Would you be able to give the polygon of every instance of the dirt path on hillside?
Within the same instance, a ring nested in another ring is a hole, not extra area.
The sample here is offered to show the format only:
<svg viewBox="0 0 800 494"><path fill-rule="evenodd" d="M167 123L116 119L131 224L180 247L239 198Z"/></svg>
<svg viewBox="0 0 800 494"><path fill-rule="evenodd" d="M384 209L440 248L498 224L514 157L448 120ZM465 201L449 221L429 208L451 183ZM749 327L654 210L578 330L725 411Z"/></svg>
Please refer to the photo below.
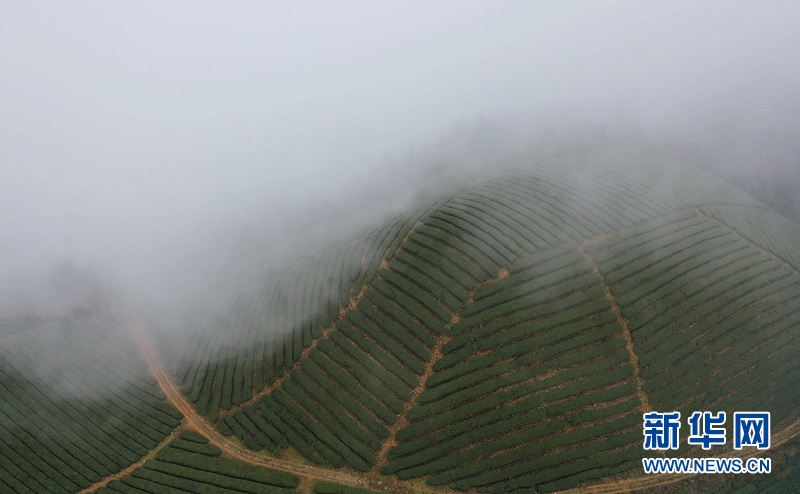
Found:
<svg viewBox="0 0 800 494"><path fill-rule="evenodd" d="M311 351L315 349L321 340L328 339L337 326L349 313L355 309L369 289L369 285L365 283L357 294L351 295L348 305L340 308L337 318L326 327L321 330L320 336L316 338L302 351L301 356L272 383L255 392L252 397L239 404L218 412L220 417L235 413L255 404L265 396L270 394L276 389L280 387L284 380L288 379L291 374L299 370ZM389 260L395 257L402 249L404 245L422 223L418 220L409 230L391 254L385 252L379 264L379 270L388 267Z"/></svg>
<svg viewBox="0 0 800 494"><path fill-rule="evenodd" d="M137 469L142 466L148 461L153 458L184 430L186 429L186 422L182 421L180 425L178 426L155 447L146 453L141 459L127 467L100 480L94 483L88 487L77 492L76 494L86 494L94 492L98 489L107 486L110 482L121 479L131 474Z"/></svg>
<svg viewBox="0 0 800 494"><path fill-rule="evenodd" d="M194 430L204 436L226 455L248 464L286 472L298 476L307 485L309 481L322 480L383 492L440 494L454 491L427 486L421 478L405 482L389 476L382 476L375 473L365 474L309 465L302 462L276 457L263 452L250 450L233 439L222 435L212 423L198 413L181 393L164 368L149 338L146 328L134 316L128 318L133 335L148 366L170 403L184 415L183 427ZM645 491L679 482L696 475L653 474L587 485L560 492L574 494L584 493L603 494L613 494ZM800 420L797 420L772 436L771 451L800 434ZM106 484L112 480L123 477L134 470L149 457L149 456L104 480ZM745 459L761 455L771 450L752 453L744 451L731 451L726 457L740 457ZM81 493L103 486L94 485Z"/></svg>
<svg viewBox="0 0 800 494"><path fill-rule="evenodd" d="M250 464L287 472L303 477L326 480L351 486L373 488L361 477L342 471L317 467L289 461L260 452L253 451L222 435L211 422L204 417L199 415L178 389L164 368L153 347L145 330L137 320L133 317L131 321L133 333L142 355L145 359L150 370L170 403L183 414L188 428L192 429L206 437L211 443L229 456Z"/></svg>
<svg viewBox="0 0 800 494"><path fill-rule="evenodd" d="M182 394L164 368L149 338L147 331L135 317L130 317L129 320L134 337L149 368L170 403L183 414L186 427L201 434L226 455L248 464L286 472L298 476L302 479L323 480L350 486L385 492L410 493L447 493L452 491L445 489L436 489L417 482L410 483L384 476L353 473L344 470L318 467L299 462L276 457L263 452L251 450L232 439L221 434L214 425L198 413Z"/></svg>
<svg viewBox="0 0 800 494"><path fill-rule="evenodd" d="M637 392L641 405L641 411L645 413L653 410L643 384L639 357L636 351L631 331L626 320L623 316L618 303L599 268L599 266L594 258L586 249L586 247L595 243L601 242L614 235L606 234L588 240L579 245L578 249L590 264L604 291L606 299L610 302L612 309L621 328L623 336L626 342L626 347L629 354L629 360L633 370L633 377Z"/></svg>
<svg viewBox="0 0 800 494"><path fill-rule="evenodd" d="M347 306L340 308L338 317L325 328L321 329L321 335L313 340L310 345L303 350L299 358L279 377L271 384L265 387L250 398L237 405L225 410L220 410L219 417L223 417L238 412L249 406L255 405L259 401L265 396L271 394L275 389L280 388L283 382L290 377L292 373L299 371L311 352L316 348L320 341L328 339L331 333L335 330L336 326L349 312L354 310L369 289L366 283L361 289L358 294L351 296L350 300Z"/></svg>
<svg viewBox="0 0 800 494"><path fill-rule="evenodd" d="M407 417L409 412L416 407L418 398L426 388L428 380L433 373L433 367L443 356L441 349L450 339L446 332L452 324L457 321L457 317L453 317L454 322L447 326L443 334L438 337L433 348L431 349L430 356L426 364L425 371L419 379L417 386L412 390L410 398L405 404L403 409L397 420L389 429L390 434L388 438L384 440L377 454L376 464L373 468L373 472L379 472L381 468L388 463L388 451L398 444L396 437L399 431L407 426L409 422Z"/></svg>
<svg viewBox="0 0 800 494"><path fill-rule="evenodd" d="M458 312L452 315L452 319L445 327L443 332L437 339L434 345L430 350L430 356L426 364L425 371L419 379L418 384L412 391L410 398L405 404L403 410L395 423L390 428L390 435L382 444L377 454L377 460L372 472L377 472L388 463L388 451L398 445L396 437L399 431L409 424L407 416L410 411L416 407L418 398L427 387L427 381L433 373L433 368L443 357L442 348L452 339L449 334L451 327L461 321L461 313L465 307L472 303L478 290L486 285L494 283L505 278L509 275L509 269L501 268L497 277L478 283L468 295L464 305Z"/></svg>

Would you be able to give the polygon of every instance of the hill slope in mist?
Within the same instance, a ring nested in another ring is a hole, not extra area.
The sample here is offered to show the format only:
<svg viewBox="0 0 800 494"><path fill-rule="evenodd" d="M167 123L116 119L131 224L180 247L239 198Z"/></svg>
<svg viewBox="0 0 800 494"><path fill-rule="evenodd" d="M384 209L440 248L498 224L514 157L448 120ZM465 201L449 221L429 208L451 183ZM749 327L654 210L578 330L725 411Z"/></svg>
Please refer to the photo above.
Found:
<svg viewBox="0 0 800 494"><path fill-rule="evenodd" d="M135 377L133 392L125 380L103 384L98 396L86 392L105 367L82 369L74 397L45 391L35 378L37 329L16 330L3 339L2 414L0 480L13 492L24 492L31 475L43 486L64 484L66 493L107 478L107 492L224 491L234 485L309 492L312 478L380 490L557 491L606 482L612 492L658 486L658 475L641 480L643 411L723 411L770 410L776 475L739 481L728 488L790 484L798 474L795 449L798 424L800 289L800 227L735 187L676 162L653 157L595 150L536 161L521 160L505 172L442 195L362 236L311 257L241 278L231 303L222 310L201 310L186 332L178 328L150 341L137 319L120 316L114 324L131 330L136 344L110 343L138 376L148 367L155 377ZM109 428L114 423L132 453L101 467L103 440L90 441L89 427ZM741 455L728 445L708 451L687 448L685 433L676 456ZM143 458L156 458L108 480L108 476ZM684 483L662 488L707 489L705 484ZM65 350L87 358L88 344ZM80 418L85 406L109 411ZM90 319L78 318L82 331L90 331ZM149 433L141 424L160 422ZM723 477L712 487L726 490Z"/></svg>
<svg viewBox="0 0 800 494"><path fill-rule="evenodd" d="M314 463L397 475L402 478L426 477L428 484L505 491L520 488L560 489L638 467L642 452L641 412L647 410L772 410L776 432L797 417L793 356L799 347L791 328L799 319L800 227L742 192L714 178L668 160L607 152L522 163L509 173L448 194L352 242L282 268L243 290L230 311L190 344L173 372L187 397L226 434L237 436L250 447L279 453L289 446Z"/></svg>

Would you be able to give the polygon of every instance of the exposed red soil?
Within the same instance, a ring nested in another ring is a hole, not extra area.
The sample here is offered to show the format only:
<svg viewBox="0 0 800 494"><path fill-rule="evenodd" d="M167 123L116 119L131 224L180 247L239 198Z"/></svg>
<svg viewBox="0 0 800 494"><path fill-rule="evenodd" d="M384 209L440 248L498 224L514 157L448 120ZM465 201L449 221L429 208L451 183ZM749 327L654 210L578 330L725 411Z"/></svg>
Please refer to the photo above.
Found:
<svg viewBox="0 0 800 494"><path fill-rule="evenodd" d="M408 423L406 415L416 404L417 398L424 390L435 365L442 357L441 348L450 340L446 330L437 340L431 350L431 356L426 365L426 370L405 406L401 415L391 429L389 438L381 445L375 470L368 475L341 469L335 469L312 466L302 461L275 457L265 453L250 450L234 439L223 436L210 421L198 414L179 391L163 367L144 330L138 323L133 323L133 329L140 349L159 385L169 400L186 417L180 428L189 428L203 435L226 455L249 464L291 473L301 478L301 487L306 488L316 479L330 481L346 485L390 492L451 492L446 489L428 487L419 480L403 482L391 477L381 476L374 471L386 464L388 451L397 444L396 433ZM619 493L650 490L684 480L692 475L648 475L612 480L568 490L562 492ZM581 244L579 248L589 261L600 278L606 294L620 323L634 370L634 379L643 410L652 410L644 390L640 373L639 361L628 326L609 288L605 283L593 258L586 252L585 247L609 238L613 233L592 238ZM261 391L238 409L253 403L276 388L295 370L299 369L300 363L316 345L320 339L326 339L335 326L335 322L323 330L322 335L304 350L300 359L270 386ZM772 450L800 434L800 419L772 436ZM123 477L142 464L169 442L165 441L134 465L107 478L104 485L114 479ZM367 288L363 287L340 312L340 319L355 308ZM467 303L471 303L476 292L480 287L504 278L509 274L507 269L502 269L497 277L478 284L468 297ZM732 451L725 455L746 458L757 456L764 452ZM420 224L419 221L406 235L392 255L398 254L406 240ZM388 260L392 256L387 256L381 261L380 268L388 268ZM455 314L446 329L459 321L459 315ZM102 486L96 485L82 492L87 492ZM222 413L232 413L233 409Z"/></svg>
<svg viewBox="0 0 800 494"><path fill-rule="evenodd" d="M184 430L188 427L185 420L160 442L156 447L152 449L138 461L125 468L102 479L94 483L88 487L77 492L77 494L86 494L94 492L99 489L106 486L112 481L119 480L127 476L153 458Z"/></svg>
<svg viewBox="0 0 800 494"><path fill-rule="evenodd" d="M594 271L599 278L605 293L606 299L611 303L612 309L622 329L623 336L626 342L626 347L630 356L630 362L633 367L633 377L636 387L638 396L642 404L641 408L643 412L648 412L652 410L649 398L644 389L639 360L627 321L622 315L618 304L609 287L605 281L594 258L586 250L586 246L602 241L610 237L612 235L602 235L588 240L582 243L578 248L592 266Z"/></svg>
<svg viewBox="0 0 800 494"><path fill-rule="evenodd" d="M148 333L135 316L129 315L128 319L137 345L150 370L171 405L185 416L180 429L191 429L205 437L226 456L251 465L282 471L298 476L301 480L301 487L312 485L315 480L323 480L353 487L363 488L380 492L409 493L449 493L454 491L444 488L434 488L416 481L407 482L373 473L363 474L350 470L319 467L307 464L303 461L273 456L264 452L251 450L232 438L222 435L211 422L196 411L181 393L165 369L150 341ZM158 453L155 449L136 464L109 477L106 483L129 474L148 459ZM165 441L163 445L159 444L159 450L169 442ZM95 489L103 486L97 485Z"/></svg>
<svg viewBox="0 0 800 494"><path fill-rule="evenodd" d="M376 464L374 468L377 471L388 463L387 456L390 449L398 444L396 438L397 433L408 424L407 413L416 406L419 395L425 390L428 380L433 373L433 368L443 355L441 351L442 348L451 338L446 333L438 337L431 351L431 355L426 364L425 371L420 378L409 399L405 404L403 410L397 420L389 429L390 433L389 437L383 442L378 452Z"/></svg>
<svg viewBox="0 0 800 494"><path fill-rule="evenodd" d="M396 435L400 430L408 425L407 413L416 406L419 395L426 389L428 379L433 373L433 368L443 356L442 349L450 340L449 330L461 320L460 312L453 314L450 322L446 325L442 334L437 339L431 350L430 357L426 363L425 372L421 375L417 385L412 392L409 400L405 403L404 408L397 420L390 429L390 435L382 444L378 452L376 464L373 471L377 471L388 463L388 451L397 445ZM506 278L509 273L508 269L504 268L499 271L498 276L478 283L468 295L464 306L473 302L477 291L484 286Z"/></svg>
<svg viewBox="0 0 800 494"><path fill-rule="evenodd" d="M303 362L314 348L316 348L320 341L330 338L330 334L335 328L337 323L343 319L349 311L354 310L368 289L367 285L364 285L357 295L352 296L347 306L340 308L339 313L339 317L325 328L321 330L321 335L312 341L310 345L301 352L300 358L271 384L265 387L247 400L226 410L221 410L218 415L222 417L239 411L258 402L263 397L270 394L276 389L293 373L297 371L301 368Z"/></svg>

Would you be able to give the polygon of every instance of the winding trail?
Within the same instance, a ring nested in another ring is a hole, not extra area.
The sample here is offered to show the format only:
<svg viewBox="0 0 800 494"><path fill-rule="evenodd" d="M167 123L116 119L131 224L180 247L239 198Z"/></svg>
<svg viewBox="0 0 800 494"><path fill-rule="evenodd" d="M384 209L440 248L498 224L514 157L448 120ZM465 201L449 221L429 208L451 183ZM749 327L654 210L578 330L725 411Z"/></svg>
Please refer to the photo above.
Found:
<svg viewBox="0 0 800 494"><path fill-rule="evenodd" d="M130 316L129 319L134 337L141 353L154 377L170 403L183 414L187 427L203 435L215 446L229 456L249 464L287 472L302 477L325 480L355 487L381 489L372 485L365 477L352 474L345 471L323 468L291 461L248 449L220 433L212 423L198 413L184 397L164 368L151 342L146 330L136 316Z"/></svg>
<svg viewBox="0 0 800 494"><path fill-rule="evenodd" d="M338 317L325 328L321 330L321 335L313 340L310 345L303 350L299 358L279 377L271 384L265 387L250 398L237 405L235 405L230 408L219 412L219 418L235 413L255 404L265 396L270 394L276 389L280 388L283 382L300 369L312 350L314 350L321 340L329 339L331 332L335 330L336 326L349 312L354 310L367 291L368 287L366 283L357 294L351 297L347 306L340 308Z"/></svg>
<svg viewBox="0 0 800 494"><path fill-rule="evenodd" d="M382 444L377 454L377 460L372 472L377 472L388 463L388 451L398 445L396 437L399 431L409 424L407 416L410 411L416 407L418 399L427 386L427 381L433 373L434 366L443 358L442 348L452 339L449 333L453 325L457 324L461 319L461 313L463 309L473 302L476 292L485 285L494 283L507 277L509 273L509 269L501 268L498 276L478 283L468 295L463 307L456 313L452 315L452 319L444 328L443 332L437 339L434 345L430 350L430 356L426 364L425 371L420 377L417 385L412 391L411 396L404 406L403 410L396 421L390 428L390 435Z"/></svg>
<svg viewBox="0 0 800 494"><path fill-rule="evenodd" d="M320 336L314 339L309 346L304 349L298 359L279 377L272 383L255 392L252 397L227 409L219 411L219 416L223 417L237 412L260 401L263 397L269 395L276 389L280 388L283 382L300 369L312 350L323 340L328 339L337 326L350 312L354 311L369 289L369 285L365 283L357 294L351 295L348 305L340 308L337 318L326 327L321 330ZM385 252L379 264L379 269L387 269L389 261L401 251L408 240L422 224L422 221L417 221L406 233L401 241L391 253Z"/></svg>
<svg viewBox="0 0 800 494"><path fill-rule="evenodd" d="M653 410L646 392L641 374L640 360L635 348L635 345L627 321L623 316L619 305L604 277L595 259L586 249L587 246L601 242L613 236L613 234L608 234L595 237L585 241L579 245L578 249L590 264L604 291L606 299L610 302L612 309L621 328L623 336L626 342L626 347L629 354L629 361L633 369L633 379L641 405L641 411L645 413Z"/></svg>
<svg viewBox="0 0 800 494"><path fill-rule="evenodd" d="M185 420L168 435L155 447L149 451L141 459L127 467L106 477L79 491L75 494L86 494L94 492L98 489L106 486L111 482L115 480L119 480L131 474L137 469L142 466L148 461L153 458L184 430L186 429L186 422Z"/></svg>
<svg viewBox="0 0 800 494"><path fill-rule="evenodd" d="M301 485L308 485L309 481L321 480L379 492L443 494L454 493L451 489L430 487L419 480L404 481L374 473L362 474L345 470L319 467L300 462L282 458L258 451L254 451L223 435L217 430L216 426L198 413L181 393L163 366L156 351L153 347L146 329L134 313L128 311L128 320L136 343L151 372L170 403L184 415L184 421L181 427L193 430L204 436L227 456L251 465L282 471L298 476L301 480Z"/></svg>
<svg viewBox="0 0 800 494"><path fill-rule="evenodd" d="M439 360L443 357L442 348L451 338L446 334L450 326L459 320L457 316L454 316L452 322L446 328L443 334L439 336L430 352L430 356L426 364L425 371L420 377L417 385L412 391L409 400L405 403L402 411L397 420L389 429L390 434L383 442L377 453L376 462L373 468L373 472L379 472L381 468L388 463L388 454L389 450L399 445L396 438L399 431L409 425L408 414L412 409L416 407L419 395L426 389L427 381L433 373L433 368Z"/></svg>
<svg viewBox="0 0 800 494"><path fill-rule="evenodd" d="M145 328L133 311L127 311L132 332L144 359L170 403L184 415L184 421L177 431L189 428L203 435L226 455L248 464L291 473L301 478L301 482L306 486L314 480L323 480L350 486L385 492L446 493L455 492L445 488L434 488L425 484L423 480L401 481L391 476L384 476L377 473L378 468L385 463L388 450L395 445L395 429L379 450L376 468L366 474L340 469L318 467L298 461L276 457L266 453L250 450L235 440L222 435L212 423L198 413L181 393L163 366ZM666 486L694 477L699 474L661 474L641 475L633 477L610 480L580 486L560 492L572 494L586 493L601 494L611 494L647 491ZM800 436L800 418L772 435L771 448L765 451L728 451L726 457L752 458L774 450L793 438ZM165 441L140 461L81 492L89 492L105 485L110 481L128 474L151 457L169 441ZM632 363L638 371L638 360L629 331L607 286L605 286L607 298L612 301L617 317L623 324L623 329ZM637 389L644 410L651 409L639 372L634 372ZM584 250L587 246L608 238L610 234L589 239L578 247L595 267L595 271L600 273L593 258ZM362 288L361 292L355 295L344 311L352 310L366 291ZM447 341L444 335L434 347L434 361L441 357L435 353ZM508 272L503 269L497 279L488 280L483 283L491 283L506 276ZM417 395L424 387L428 378L424 378L418 387ZM260 393L265 394L271 392L269 387ZM385 258L380 267L385 267ZM328 336L323 332L323 338Z"/></svg>
<svg viewBox="0 0 800 494"><path fill-rule="evenodd" d="M304 479L321 480L382 492L441 494L455 492L449 489L429 487L420 479L405 482L375 473L366 474L352 473L344 470L319 467L277 457L261 452L251 450L220 433L213 424L195 410L178 389L164 368L151 342L147 331L135 316L130 316L129 320L133 334L142 355L169 402L184 415L184 421L168 438L185 429L191 429L201 434L228 456L248 464L286 472ZM586 485L562 491L561 494L616 494L647 491L679 482L698 475L694 474L679 475L675 474L652 474ZM745 450L729 452L726 457L736 456L745 459L761 455L774 450L793 438L800 436L800 418L773 435L770 450L751 452ZM94 484L79 494L87 493L104 486L111 481L129 474L154 455L170 441L165 440L138 462L125 469Z"/></svg>

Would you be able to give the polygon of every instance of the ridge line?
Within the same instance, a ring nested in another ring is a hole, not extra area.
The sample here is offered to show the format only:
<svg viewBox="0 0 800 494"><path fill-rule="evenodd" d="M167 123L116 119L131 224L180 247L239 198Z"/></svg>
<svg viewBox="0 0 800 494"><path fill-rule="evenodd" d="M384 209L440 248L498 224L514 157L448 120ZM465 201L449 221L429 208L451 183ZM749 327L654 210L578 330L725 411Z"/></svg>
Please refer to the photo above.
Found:
<svg viewBox="0 0 800 494"><path fill-rule="evenodd" d="M256 393L250 398L239 404L218 412L218 417L221 418L240 411L246 407L256 403L265 396L270 394L276 389L280 388L284 380L290 377L292 373L300 369L302 362L318 344L321 340L328 339L335 328L337 323L342 320L347 313L355 308L367 291L368 285L364 285L357 295L352 296L348 305L339 309L339 317L325 328L321 330L320 336L314 339L301 353L300 357L277 378L269 385L266 386Z"/></svg>
<svg viewBox="0 0 800 494"><path fill-rule="evenodd" d="M85 488L80 490L75 494L85 494L92 493L101 488L105 487L112 481L118 480L131 474L136 470L144 465L148 461L152 459L171 442L184 430L188 429L188 424L185 417L164 439L146 453L138 460L126 467L104 477L98 481Z"/></svg>
<svg viewBox="0 0 800 494"><path fill-rule="evenodd" d="M208 419L199 414L181 393L165 369L142 324L134 314L130 312L129 317L131 329L140 351L148 367L170 404L183 414L187 429L193 430L207 438L211 444L218 448L227 456L251 465L287 472L300 477L307 477L319 480L326 480L349 486L381 490L370 484L369 479L361 478L345 471L309 465L248 449L234 440L222 435Z"/></svg>
<svg viewBox="0 0 800 494"><path fill-rule="evenodd" d="M508 276L509 272L508 268L501 268L497 276L477 283L468 296L463 306L457 312L453 314L450 322L446 324L442 333L437 339L430 351L430 355L425 367L425 371L420 377L416 387L412 391L410 397L405 403L402 411L395 422L389 429L390 434L381 444L376 456L376 463L371 471L375 472L388 463L388 452L398 444L396 437L398 432L409 424L407 417L408 413L417 405L418 398L426 388L428 380L433 373L433 367L443 358L442 347L451 340L452 336L448 334L450 329L461 320L460 315L464 308L474 301L474 297L477 291L484 286L503 279Z"/></svg>
<svg viewBox="0 0 800 494"><path fill-rule="evenodd" d="M594 237L583 242L577 247L591 265L594 273L597 275L605 293L605 298L611 303L612 309L622 329L623 335L626 341L626 347L629 354L629 360L633 368L633 376L637 394L640 400L642 413L645 413L653 410L643 384L639 359L628 323L621 313L620 308L614 296L600 271L597 263L592 255L586 251L586 247L593 244L598 243L607 239L615 234L611 233Z"/></svg>
<svg viewBox="0 0 800 494"><path fill-rule="evenodd" d="M326 327L321 330L321 334L310 343L308 347L304 348L299 358L276 379L270 384L264 387L250 398L239 404L218 412L218 417L221 418L240 411L246 407L254 404L280 387L284 381L301 368L301 364L318 344L322 340L328 339L338 323L351 311L355 309L371 285L365 283L357 294L352 296L347 306L341 307L337 318ZM378 270L388 268L388 261L396 256L410 237L423 222L418 220L407 232L391 254L385 253L379 264Z"/></svg>
<svg viewBox="0 0 800 494"><path fill-rule="evenodd" d="M708 219L717 223L722 226L727 228L733 232L739 237L760 251L766 254L773 259L780 263L782 267L788 269L796 274L800 274L800 269L793 266L787 261L767 248L763 247L741 232L732 226L723 221L705 213L700 208L695 208L696 213L703 216Z"/></svg>

